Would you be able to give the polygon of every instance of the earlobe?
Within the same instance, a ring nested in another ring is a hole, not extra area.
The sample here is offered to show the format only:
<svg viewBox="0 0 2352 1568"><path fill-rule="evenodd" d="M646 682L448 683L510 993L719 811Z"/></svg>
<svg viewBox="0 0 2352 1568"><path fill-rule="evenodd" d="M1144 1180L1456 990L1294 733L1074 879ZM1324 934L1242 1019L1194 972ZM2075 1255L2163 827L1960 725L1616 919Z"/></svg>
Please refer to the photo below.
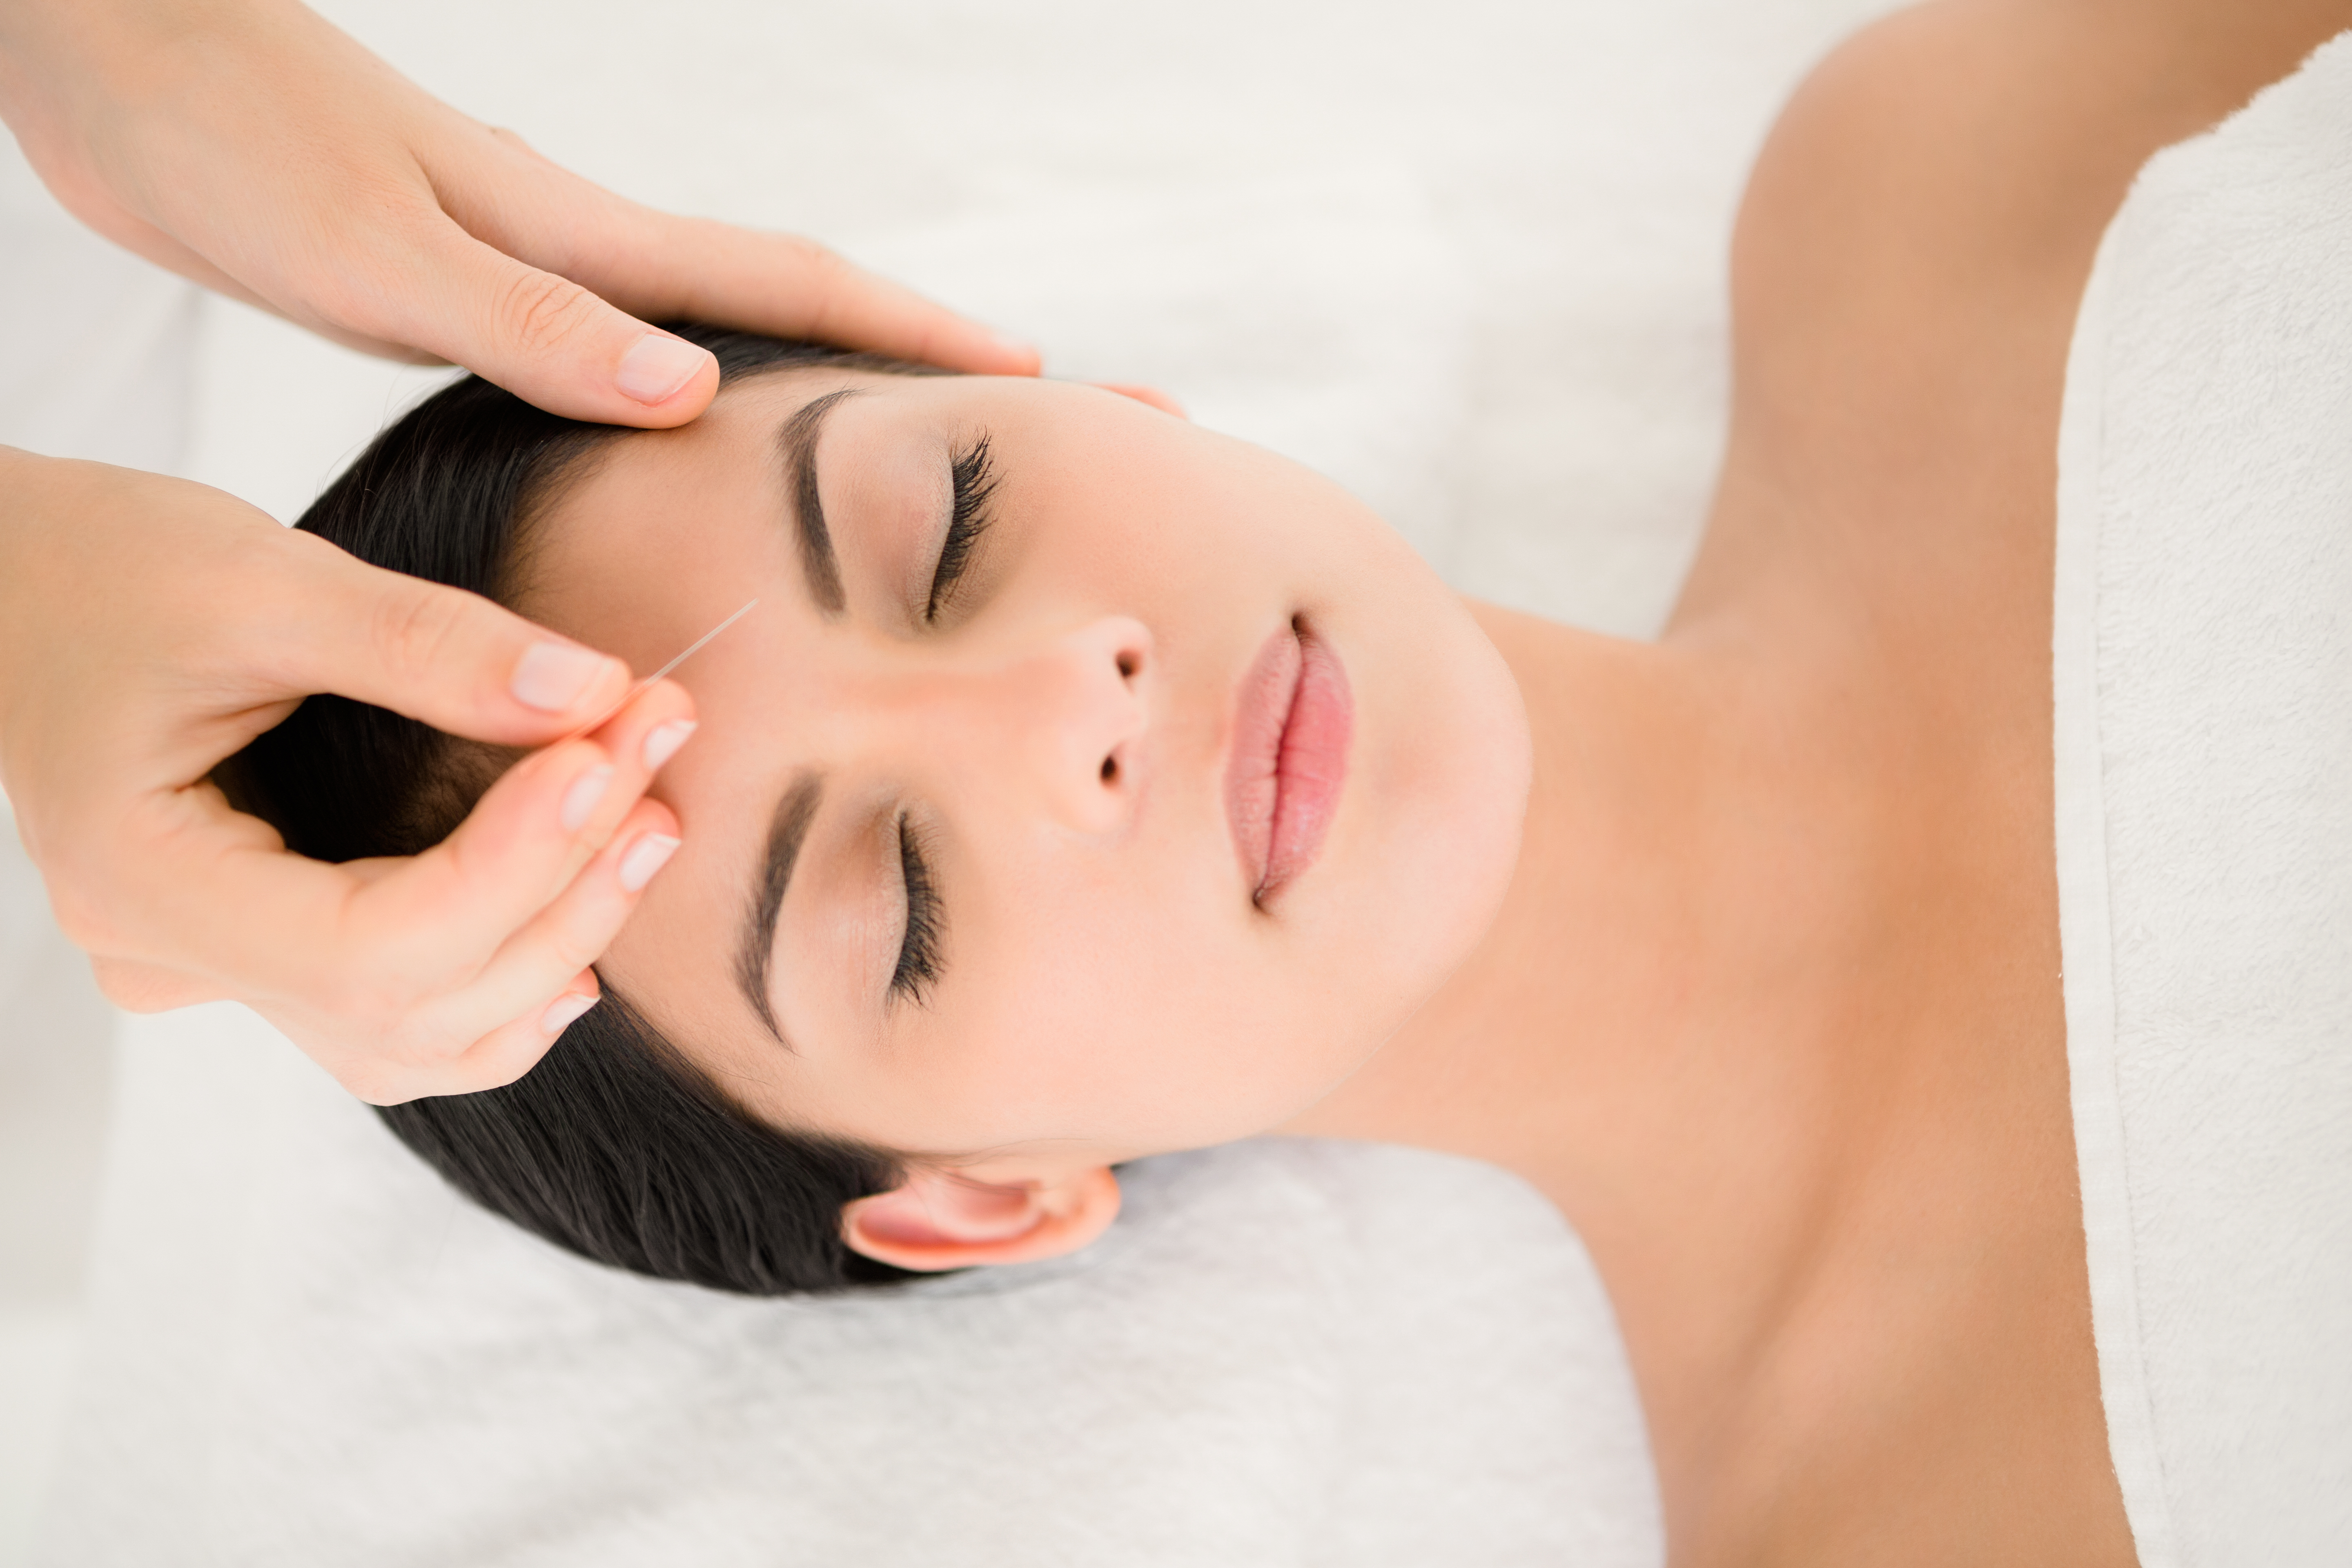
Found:
<svg viewBox="0 0 2352 1568"><path fill-rule="evenodd" d="M1092 383L1097 386L1142 403L1180 418L1189 420L1189 414L1181 403L1170 394L1152 386L1138 384Z"/></svg>
<svg viewBox="0 0 2352 1568"><path fill-rule="evenodd" d="M912 1170L898 1188L853 1202L843 1210L842 1231L845 1244L861 1255L901 1268L928 1272L986 1265L1033 1261L1075 1252L1100 1236L1117 1215L1120 1199L1117 1177L1106 1167L1094 1167L1043 1181L987 1182L967 1173L931 1169Z"/></svg>

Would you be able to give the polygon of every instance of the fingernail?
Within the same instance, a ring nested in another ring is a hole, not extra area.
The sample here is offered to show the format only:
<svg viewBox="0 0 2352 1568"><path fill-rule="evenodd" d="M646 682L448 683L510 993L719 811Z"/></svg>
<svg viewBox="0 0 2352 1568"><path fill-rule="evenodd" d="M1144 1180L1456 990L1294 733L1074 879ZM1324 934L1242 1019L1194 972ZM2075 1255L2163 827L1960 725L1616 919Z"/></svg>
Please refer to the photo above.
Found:
<svg viewBox="0 0 2352 1568"><path fill-rule="evenodd" d="M577 831L586 824L604 797L615 772L610 764L599 764L580 776L567 791L562 804L561 817L563 827L568 831Z"/></svg>
<svg viewBox="0 0 2352 1568"><path fill-rule="evenodd" d="M656 771L668 761L695 731L698 726L694 721L680 720L664 723L647 733L643 743L643 763L648 771Z"/></svg>
<svg viewBox="0 0 2352 1568"><path fill-rule="evenodd" d="M524 705L545 711L563 711L573 705L613 661L604 656L570 644L541 642L526 650L513 670L509 684L510 693Z"/></svg>
<svg viewBox="0 0 2352 1568"><path fill-rule="evenodd" d="M703 348L659 332L649 332L639 339L622 359L615 374L615 384L624 395L643 405L653 405L667 400L689 381L711 357Z"/></svg>
<svg viewBox="0 0 2352 1568"><path fill-rule="evenodd" d="M543 1033L551 1037L558 1035L596 1005L599 996L571 993L559 998L543 1013L541 1023Z"/></svg>
<svg viewBox="0 0 2352 1568"><path fill-rule="evenodd" d="M1035 344L1002 333L991 332L990 336L996 346L1009 355L1042 360L1042 353Z"/></svg>
<svg viewBox="0 0 2352 1568"><path fill-rule="evenodd" d="M682 841L675 837L658 834L647 834L637 841L623 857L617 870L617 879L624 890L635 892L643 889L671 858Z"/></svg>

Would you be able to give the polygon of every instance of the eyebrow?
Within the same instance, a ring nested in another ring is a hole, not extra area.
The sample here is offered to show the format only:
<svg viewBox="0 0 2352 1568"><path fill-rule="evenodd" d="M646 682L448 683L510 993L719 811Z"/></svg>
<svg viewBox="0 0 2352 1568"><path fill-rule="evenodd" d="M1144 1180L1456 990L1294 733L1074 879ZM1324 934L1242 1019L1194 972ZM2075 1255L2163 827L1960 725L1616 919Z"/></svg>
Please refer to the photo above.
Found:
<svg viewBox="0 0 2352 1568"><path fill-rule="evenodd" d="M844 388L814 399L793 413L783 424L779 434L803 572L812 598L826 615L840 615L845 604L837 559L824 514L819 490L815 455L824 421L834 408L861 389Z"/></svg>
<svg viewBox="0 0 2352 1568"><path fill-rule="evenodd" d="M780 910L797 859L821 800L823 780L813 772L798 774L774 810L753 896L740 941L735 967L738 983L753 1009L779 1043L785 1043L769 995L769 976Z"/></svg>

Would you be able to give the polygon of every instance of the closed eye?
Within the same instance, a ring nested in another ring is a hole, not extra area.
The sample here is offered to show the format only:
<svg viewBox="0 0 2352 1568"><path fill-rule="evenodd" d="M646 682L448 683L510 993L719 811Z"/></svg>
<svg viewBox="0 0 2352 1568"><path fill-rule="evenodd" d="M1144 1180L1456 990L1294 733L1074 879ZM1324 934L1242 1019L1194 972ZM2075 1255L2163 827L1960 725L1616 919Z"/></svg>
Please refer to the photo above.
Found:
<svg viewBox="0 0 2352 1568"><path fill-rule="evenodd" d="M924 611L926 624L936 624L944 609L951 608L957 589L965 579L977 542L993 521L990 504L998 482L991 462L989 437L982 434L973 444L952 456L950 471L952 500L950 520L942 543Z"/></svg>
<svg viewBox="0 0 2352 1568"><path fill-rule="evenodd" d="M904 998L921 1005L940 973L943 919L935 885L918 834L903 816L898 822L899 854L906 904L906 917L901 949L888 989L892 999Z"/></svg>

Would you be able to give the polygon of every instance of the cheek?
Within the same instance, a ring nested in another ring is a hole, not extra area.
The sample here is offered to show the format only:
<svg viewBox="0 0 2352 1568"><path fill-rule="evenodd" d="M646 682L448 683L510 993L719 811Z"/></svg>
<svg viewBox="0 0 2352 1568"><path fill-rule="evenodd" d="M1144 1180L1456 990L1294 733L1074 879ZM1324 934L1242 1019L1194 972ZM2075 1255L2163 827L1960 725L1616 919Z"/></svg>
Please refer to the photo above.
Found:
<svg viewBox="0 0 2352 1568"><path fill-rule="evenodd" d="M1329 965L1298 959L1298 936L1235 904L1232 878L1196 853L1140 865L1138 856L1039 855L992 890L989 930L969 943L971 964L943 1072L958 1085L948 1096L985 1113L996 1139L1086 1138L1144 1152L1201 1146L1251 1135L1287 1119L1329 1089L1378 1042L1362 992L1328 984Z"/></svg>

